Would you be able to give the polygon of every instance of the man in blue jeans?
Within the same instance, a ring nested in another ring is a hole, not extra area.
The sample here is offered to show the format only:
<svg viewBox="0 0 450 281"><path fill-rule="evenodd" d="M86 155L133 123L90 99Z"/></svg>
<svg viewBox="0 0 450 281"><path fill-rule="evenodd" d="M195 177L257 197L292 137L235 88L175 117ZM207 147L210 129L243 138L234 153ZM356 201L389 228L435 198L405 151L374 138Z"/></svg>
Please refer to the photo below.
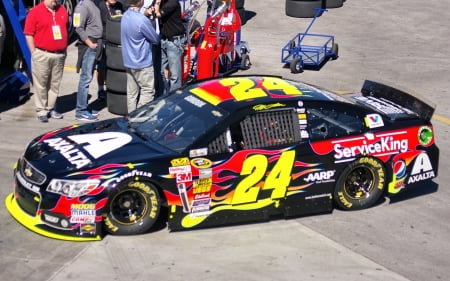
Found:
<svg viewBox="0 0 450 281"><path fill-rule="evenodd" d="M93 78L93 73L96 62L99 57L102 44L101 40L103 31L103 28L99 9L93 0L82 0L76 5L73 21L76 28L75 30L78 35L80 40L77 44L78 48L78 52L77 73L81 67L81 71L78 87L76 110L75 116L77 120L86 121L93 121L98 120L98 113L93 114L88 108L88 104L89 86Z"/></svg>
<svg viewBox="0 0 450 281"><path fill-rule="evenodd" d="M178 0L156 0L156 4L159 5L159 14L156 10L156 16L161 19L161 34L162 70L169 70L164 75L166 87L165 88L165 94L181 87L182 85L182 64L181 59L186 43L186 31L181 16L181 6Z"/></svg>

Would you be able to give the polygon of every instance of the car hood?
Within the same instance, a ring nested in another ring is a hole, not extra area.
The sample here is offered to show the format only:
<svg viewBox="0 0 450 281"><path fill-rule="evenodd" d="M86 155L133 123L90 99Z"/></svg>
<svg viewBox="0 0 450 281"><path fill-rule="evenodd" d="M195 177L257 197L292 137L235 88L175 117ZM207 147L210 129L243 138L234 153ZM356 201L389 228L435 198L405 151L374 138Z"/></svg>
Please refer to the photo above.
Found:
<svg viewBox="0 0 450 281"><path fill-rule="evenodd" d="M42 172L53 174L63 174L72 171L83 170L110 163L127 163L146 162L152 159L166 157L174 152L150 140L144 140L128 128L126 120L121 118L80 125L74 125L44 134L38 137L29 144L24 155L25 159Z"/></svg>

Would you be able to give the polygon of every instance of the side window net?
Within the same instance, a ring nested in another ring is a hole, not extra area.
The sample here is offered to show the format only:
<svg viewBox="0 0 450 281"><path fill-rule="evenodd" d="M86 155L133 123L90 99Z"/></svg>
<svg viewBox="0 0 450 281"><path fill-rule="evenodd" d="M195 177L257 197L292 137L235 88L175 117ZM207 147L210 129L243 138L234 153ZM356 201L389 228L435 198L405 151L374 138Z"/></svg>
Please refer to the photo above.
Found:
<svg viewBox="0 0 450 281"><path fill-rule="evenodd" d="M241 128L243 136L243 140L247 149L259 148L264 147L269 147L292 144L301 140L297 115L293 109L288 110L274 111L260 113L248 116L241 122Z"/></svg>
<svg viewBox="0 0 450 281"><path fill-rule="evenodd" d="M230 145L231 141L230 132L227 128L227 130L221 134L215 139L211 142L209 143L208 148L208 153L213 154L217 154L221 153L230 152Z"/></svg>

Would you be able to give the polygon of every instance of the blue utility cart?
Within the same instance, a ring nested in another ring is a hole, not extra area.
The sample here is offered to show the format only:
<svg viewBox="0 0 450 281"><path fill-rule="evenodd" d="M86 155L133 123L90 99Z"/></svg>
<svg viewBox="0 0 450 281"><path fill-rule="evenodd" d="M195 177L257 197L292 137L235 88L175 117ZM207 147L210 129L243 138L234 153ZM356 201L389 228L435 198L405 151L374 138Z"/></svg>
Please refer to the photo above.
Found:
<svg viewBox="0 0 450 281"><path fill-rule="evenodd" d="M282 48L281 58L281 62L287 65L289 65L292 73L298 73L302 72L305 65L312 66L319 66L326 60L331 58L333 60L338 58L338 45L334 40L334 36L330 35L307 33L318 16L320 16L327 9L317 8L316 14L307 28L304 33L299 33Z"/></svg>

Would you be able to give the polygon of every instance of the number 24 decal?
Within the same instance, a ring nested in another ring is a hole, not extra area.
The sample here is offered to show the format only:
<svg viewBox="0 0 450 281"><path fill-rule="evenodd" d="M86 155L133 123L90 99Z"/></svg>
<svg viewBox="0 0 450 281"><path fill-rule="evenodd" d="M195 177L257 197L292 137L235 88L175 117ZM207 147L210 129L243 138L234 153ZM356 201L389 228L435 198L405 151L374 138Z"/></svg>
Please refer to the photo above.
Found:
<svg viewBox="0 0 450 281"><path fill-rule="evenodd" d="M244 160L240 175L244 177L242 181L239 182L235 190L231 204L237 204L248 203L257 201L260 189L267 190L272 190L271 197L272 200L283 198L290 183L291 179L291 173L295 159L295 150L282 152L280 157L266 177L262 187L258 185L265 177L269 162L268 161L267 156L259 154L251 156Z"/></svg>

